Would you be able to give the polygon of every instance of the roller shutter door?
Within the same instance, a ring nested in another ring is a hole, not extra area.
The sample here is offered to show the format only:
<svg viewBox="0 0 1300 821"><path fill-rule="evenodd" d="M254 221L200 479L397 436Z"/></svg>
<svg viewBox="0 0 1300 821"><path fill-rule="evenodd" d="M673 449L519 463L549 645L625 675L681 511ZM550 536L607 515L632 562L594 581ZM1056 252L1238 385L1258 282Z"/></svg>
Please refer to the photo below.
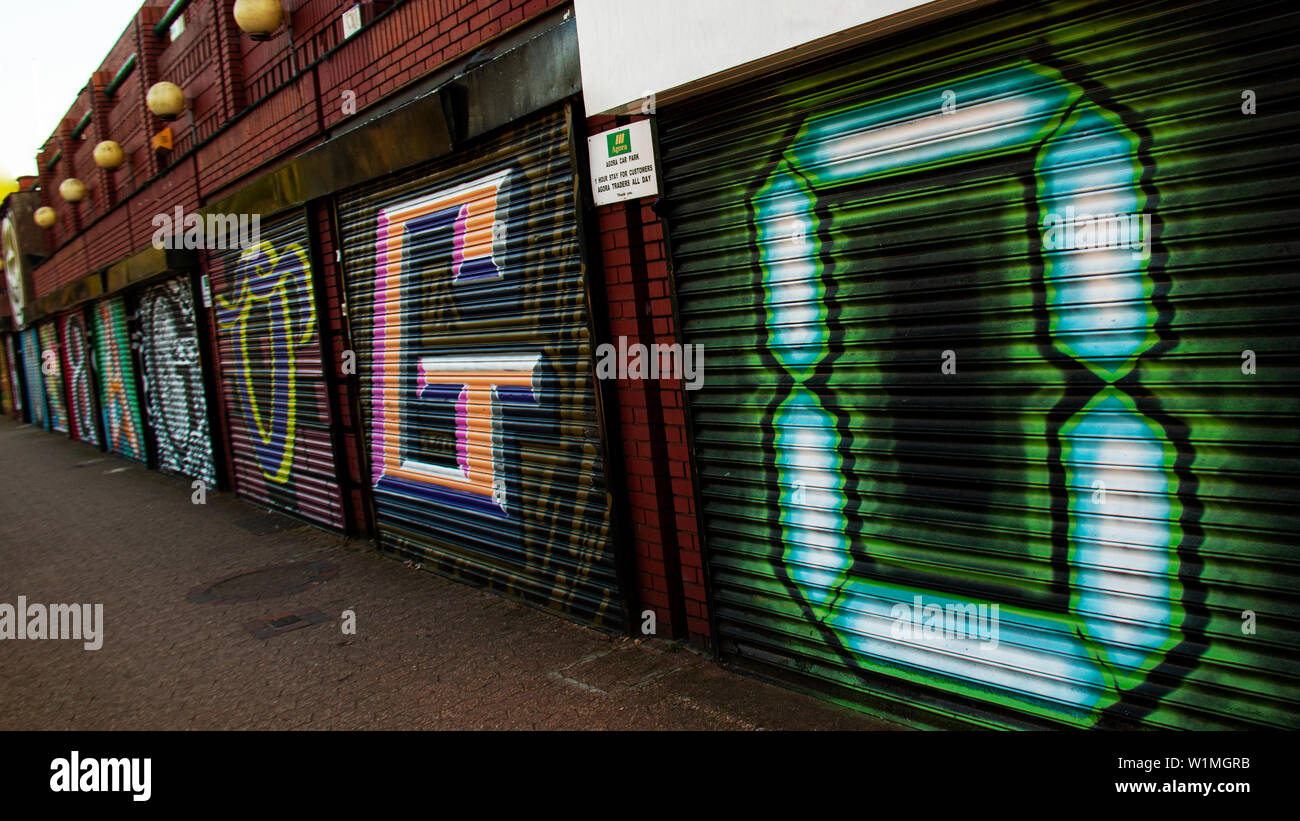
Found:
<svg viewBox="0 0 1300 821"><path fill-rule="evenodd" d="M159 469L204 481L211 490L216 486L204 392L200 351L196 330L193 299L187 276L181 276L147 289L140 298L137 310L147 413L154 438Z"/></svg>
<svg viewBox="0 0 1300 821"><path fill-rule="evenodd" d="M659 113L683 341L705 345L708 380L689 400L718 639L726 656L842 694L846 688L987 724L1021 726L1295 727L1300 721L1297 531L1298 285L1294 248L1299 151L1295 139L1300 20L1292 3L1058 4L990 6L803 69Z"/></svg>
<svg viewBox="0 0 1300 821"><path fill-rule="evenodd" d="M24 372L24 379L30 423L42 427L47 427L47 417L43 375L40 368L40 345L35 327L22 331L21 342L22 351L21 355Z"/></svg>
<svg viewBox="0 0 1300 821"><path fill-rule="evenodd" d="M235 491L261 503L297 513L317 523L341 529L344 525L330 432L330 419L313 291L306 219L302 212L261 224L260 241L252 247L214 253L210 278L218 340L218 357L229 424Z"/></svg>
<svg viewBox="0 0 1300 821"><path fill-rule="evenodd" d="M52 320L37 326L37 333L40 345L40 366L45 391L47 406L46 427L51 430L69 434L69 420L65 393L59 341L55 322Z"/></svg>
<svg viewBox="0 0 1300 821"><path fill-rule="evenodd" d="M147 462L143 421L137 389L136 365L133 356L124 297L99 301L94 308L94 336L99 383L99 402L108 449L115 453L140 462Z"/></svg>
<svg viewBox="0 0 1300 821"><path fill-rule="evenodd" d="M20 415L22 407L20 393L17 387L16 364L12 335L5 334L3 344L0 348L0 400L5 414Z"/></svg>
<svg viewBox="0 0 1300 821"><path fill-rule="evenodd" d="M590 624L624 626L610 534L610 509L595 400L583 267L578 246L575 180L567 112L560 111L512 129L489 142L432 166L346 196L339 208L352 330L370 446L371 475L381 547L473 583L487 585Z"/></svg>
<svg viewBox="0 0 1300 821"><path fill-rule="evenodd" d="M66 376L70 406L70 427L73 438L97 446L101 445L97 421L96 399L92 388L94 381L90 348L84 314L80 311L61 315L58 319L63 372Z"/></svg>

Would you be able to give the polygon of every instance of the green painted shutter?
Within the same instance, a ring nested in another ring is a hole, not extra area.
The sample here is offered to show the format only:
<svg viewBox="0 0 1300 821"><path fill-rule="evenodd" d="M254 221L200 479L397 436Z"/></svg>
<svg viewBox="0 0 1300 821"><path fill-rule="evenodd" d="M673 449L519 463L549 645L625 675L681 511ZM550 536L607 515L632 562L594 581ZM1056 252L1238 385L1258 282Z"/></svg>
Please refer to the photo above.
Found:
<svg viewBox="0 0 1300 821"><path fill-rule="evenodd" d="M513 128L490 141L432 165L368 187L342 199L339 209L348 300L371 454L371 475L381 546L471 583L489 586L590 624L622 626L626 617L620 605L611 538L610 515L592 373L588 317L578 240L575 178L567 116L560 111Z"/></svg>
<svg viewBox="0 0 1300 821"><path fill-rule="evenodd" d="M684 342L705 345L706 385L689 399L718 641L726 655L840 694L853 691L994 725L1297 726L1300 722L1300 621L1296 617L1299 518L1293 496L1300 387L1294 196L1300 155L1294 135L1300 17L1291 3L1063 3L995 6L949 19L791 73L659 111L674 266Z"/></svg>
<svg viewBox="0 0 1300 821"><path fill-rule="evenodd" d="M136 384L136 368L133 356L124 298L117 297L97 302L94 308L94 336L96 351L96 362L99 378L99 400L108 448L115 453L140 462L147 462L144 435L144 427Z"/></svg>

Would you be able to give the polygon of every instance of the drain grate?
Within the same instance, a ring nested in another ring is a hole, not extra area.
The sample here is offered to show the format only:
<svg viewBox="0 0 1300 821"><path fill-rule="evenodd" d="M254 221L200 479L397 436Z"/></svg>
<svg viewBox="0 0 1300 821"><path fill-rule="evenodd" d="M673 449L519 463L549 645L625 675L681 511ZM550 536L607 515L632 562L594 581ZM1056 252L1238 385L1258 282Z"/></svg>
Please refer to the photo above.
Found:
<svg viewBox="0 0 1300 821"><path fill-rule="evenodd" d="M325 622L329 620L325 614L317 610L311 610L298 613L291 613L278 616L268 620L258 620L247 622L243 625L254 637L263 640L285 633Z"/></svg>
<svg viewBox="0 0 1300 821"><path fill-rule="evenodd" d="M296 594L336 578L340 567L331 563L330 562L289 563L240 573L208 585L193 588L186 597L193 603L250 601Z"/></svg>

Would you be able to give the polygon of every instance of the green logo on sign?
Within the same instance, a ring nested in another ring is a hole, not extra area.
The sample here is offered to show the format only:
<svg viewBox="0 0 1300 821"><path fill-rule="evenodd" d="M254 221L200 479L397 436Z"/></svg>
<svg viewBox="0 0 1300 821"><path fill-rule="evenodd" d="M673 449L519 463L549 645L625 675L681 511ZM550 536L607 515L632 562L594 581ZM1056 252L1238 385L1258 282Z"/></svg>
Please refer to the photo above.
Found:
<svg viewBox="0 0 1300 821"><path fill-rule="evenodd" d="M621 154L630 152L629 130L625 129L607 135L607 141L608 155L612 157Z"/></svg>

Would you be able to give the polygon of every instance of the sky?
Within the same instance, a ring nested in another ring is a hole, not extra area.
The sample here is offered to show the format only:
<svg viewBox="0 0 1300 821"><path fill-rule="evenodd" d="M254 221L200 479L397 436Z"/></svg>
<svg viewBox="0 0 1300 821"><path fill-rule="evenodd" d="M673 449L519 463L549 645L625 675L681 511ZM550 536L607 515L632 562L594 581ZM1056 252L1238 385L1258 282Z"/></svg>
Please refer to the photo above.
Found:
<svg viewBox="0 0 1300 821"><path fill-rule="evenodd" d="M144 0L5 0L0 22L4 36L0 48L0 189L8 191L15 176L36 173L35 155L45 139L54 131L60 117L65 114L122 32L126 29Z"/></svg>

